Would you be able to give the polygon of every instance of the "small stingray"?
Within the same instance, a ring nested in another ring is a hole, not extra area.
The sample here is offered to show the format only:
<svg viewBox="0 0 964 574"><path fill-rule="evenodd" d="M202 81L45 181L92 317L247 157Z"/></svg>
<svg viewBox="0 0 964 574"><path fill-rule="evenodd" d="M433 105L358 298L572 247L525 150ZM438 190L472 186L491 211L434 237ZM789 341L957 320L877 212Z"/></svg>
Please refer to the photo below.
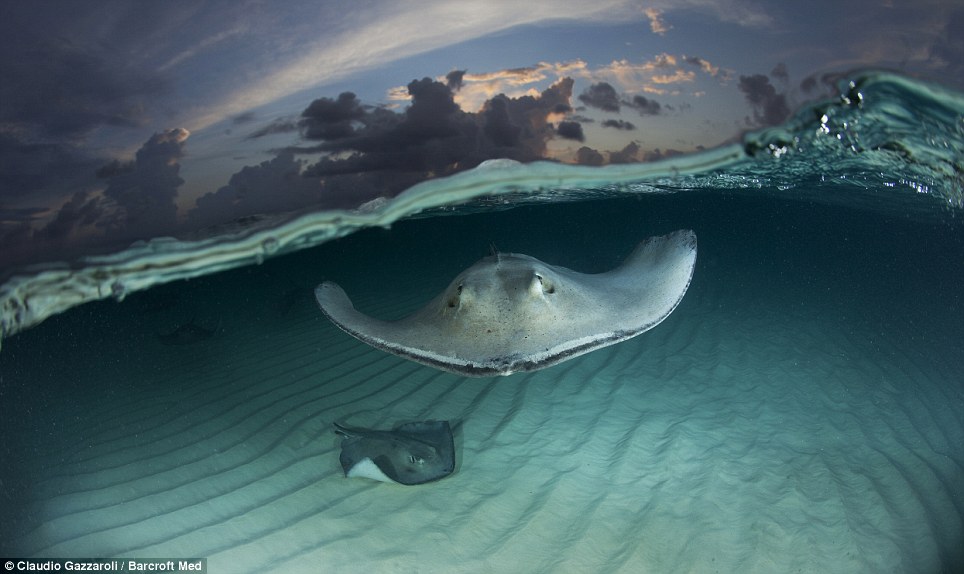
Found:
<svg viewBox="0 0 964 574"><path fill-rule="evenodd" d="M199 325L192 319L190 322L180 325L171 332L156 335L160 342L165 345L176 346L195 344L208 339L215 335L220 328L220 321L215 329L208 329Z"/></svg>
<svg viewBox="0 0 964 574"><path fill-rule="evenodd" d="M619 268L601 274L582 274L563 267L549 265L527 255L506 253L485 257L455 278L444 291L412 315L397 321L382 321L357 312L343 289L330 281L317 286L314 294L323 313L345 332L377 348L443 370L469 376L505 375L541 369L638 335L658 325L676 308L689 286L695 266L697 247L696 235L687 229L648 239L639 244Z"/></svg>
<svg viewBox="0 0 964 574"><path fill-rule="evenodd" d="M334 423L335 432L343 437L340 461L346 477L363 477L385 482L407 485L416 485L438 480L452 473L455 466L455 455L453 435L448 421L425 421L402 424L391 431L382 431L348 427Z"/></svg>

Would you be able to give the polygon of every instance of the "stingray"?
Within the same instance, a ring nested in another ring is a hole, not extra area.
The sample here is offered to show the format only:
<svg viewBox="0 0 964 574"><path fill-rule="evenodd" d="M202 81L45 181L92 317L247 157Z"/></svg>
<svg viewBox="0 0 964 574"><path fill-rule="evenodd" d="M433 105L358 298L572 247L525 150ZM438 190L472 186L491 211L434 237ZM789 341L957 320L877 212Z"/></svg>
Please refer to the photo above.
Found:
<svg viewBox="0 0 964 574"><path fill-rule="evenodd" d="M620 266L605 273L587 274L547 264L525 254L499 253L482 259L456 277L445 290L412 315L396 321L382 321L357 312L345 292L336 283L324 282L314 292L323 313L343 331L377 348L436 368L468 376L508 375L517 372L535 371L628 339L655 327L676 308L689 286L695 266L697 243L694 232L684 230L648 239L639 244Z"/></svg>
<svg viewBox="0 0 964 574"><path fill-rule="evenodd" d="M453 472L455 465L454 438L448 421L426 421L402 424L390 431L383 431L348 427L334 423L335 432L343 437L340 461L346 477L361 477L405 485L417 485L441 479Z"/></svg>
<svg viewBox="0 0 964 574"><path fill-rule="evenodd" d="M220 329L220 321L215 329L208 329L199 325L192 319L189 323L178 325L172 332L157 334L157 337L162 344L171 346L190 345L211 338Z"/></svg>

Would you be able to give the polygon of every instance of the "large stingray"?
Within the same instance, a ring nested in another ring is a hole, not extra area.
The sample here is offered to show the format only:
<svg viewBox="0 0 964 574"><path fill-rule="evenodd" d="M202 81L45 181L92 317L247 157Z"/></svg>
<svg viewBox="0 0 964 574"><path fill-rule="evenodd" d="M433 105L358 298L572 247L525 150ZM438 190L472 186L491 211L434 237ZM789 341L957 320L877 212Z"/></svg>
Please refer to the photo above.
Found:
<svg viewBox="0 0 964 574"><path fill-rule="evenodd" d="M544 368L635 336L655 327L675 309L688 288L694 269L697 247L696 235L690 230L682 230L643 241L616 270L598 274L584 274L562 267L549 265L527 255L504 253L486 257L458 275L444 291L412 315L397 321L382 321L357 312L342 288L327 281L316 288L315 294L322 311L343 331L377 348L436 368L470 376L506 375Z"/></svg>
<svg viewBox="0 0 964 574"><path fill-rule="evenodd" d="M340 462L347 477L362 477L387 482L408 485L421 484L441 479L453 472L455 465L455 455L453 435L448 421L423 421L403 424L390 431L382 431L348 427L334 423L335 432L343 437Z"/></svg>

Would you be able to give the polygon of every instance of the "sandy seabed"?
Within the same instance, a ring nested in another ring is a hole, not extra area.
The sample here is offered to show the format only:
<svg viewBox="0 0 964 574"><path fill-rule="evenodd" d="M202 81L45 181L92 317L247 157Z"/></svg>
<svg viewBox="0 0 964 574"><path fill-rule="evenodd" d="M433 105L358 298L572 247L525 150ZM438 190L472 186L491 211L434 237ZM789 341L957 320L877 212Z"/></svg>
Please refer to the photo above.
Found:
<svg viewBox="0 0 964 574"><path fill-rule="evenodd" d="M702 255L696 278L679 308L662 325L640 337L536 373L470 380L429 369L367 347L331 326L306 296L281 313L268 305L224 316L220 334L196 345L167 348L148 338L138 351L69 362L76 385L50 399L48 438L23 465L31 479L21 533L5 544L8 553L49 557L208 557L208 572L711 572L949 572L964 561L964 351L959 330L920 329L915 322L942 309L939 302L924 299L894 312L881 292L856 292L825 277L802 282ZM343 477L331 421L378 428L424 419L448 419L456 425L457 470L438 482L411 488ZM415 308L452 275L410 277L385 298L377 283L349 292L365 312L393 316Z"/></svg>

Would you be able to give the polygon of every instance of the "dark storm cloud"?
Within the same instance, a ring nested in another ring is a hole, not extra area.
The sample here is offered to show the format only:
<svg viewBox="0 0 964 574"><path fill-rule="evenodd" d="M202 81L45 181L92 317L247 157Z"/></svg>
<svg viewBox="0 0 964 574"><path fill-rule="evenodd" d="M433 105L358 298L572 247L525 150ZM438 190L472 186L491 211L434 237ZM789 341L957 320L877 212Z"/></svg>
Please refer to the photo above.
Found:
<svg viewBox="0 0 964 574"><path fill-rule="evenodd" d="M137 151L133 160L113 160L96 170L96 176L108 182L101 197L86 190L75 192L50 223L35 233L39 239L55 240L64 238L82 227L88 226L100 228L103 240L148 238L159 234L172 233L177 229L175 201L179 187L183 182L179 175L179 160L184 154L184 143L189 134L184 129L173 129L160 133L156 133Z"/></svg>
<svg viewBox="0 0 964 574"><path fill-rule="evenodd" d="M382 108L364 109L353 93L342 93L337 101L326 98L315 100L303 114L302 126L305 139L322 141L314 150L338 153L338 157L324 158L307 170L307 175L320 176L383 170L447 172L451 165L467 158L473 153L478 129L470 114L463 113L453 99L451 90L444 84L425 78L409 83L408 90L413 102L401 115Z"/></svg>
<svg viewBox="0 0 964 574"><path fill-rule="evenodd" d="M0 198L29 197L39 205L60 204L64 197L70 198L45 229L22 228L3 230L4 260L25 253L40 243L67 235L75 224L89 223L95 212L96 199L77 196L98 185L96 171L109 159L90 150L89 137L101 127L140 127L149 120L147 110L170 94L170 82L161 74L134 62L129 51L120 50L106 42L89 41L75 34L72 42L65 23L72 22L62 11L77 17L86 9L67 5L45 11L25 4L5 5L1 26L5 47L0 52L0 171ZM35 17L38 12L61 13L62 19L51 18L40 25ZM13 244L18 241L27 242L19 248Z"/></svg>
<svg viewBox="0 0 964 574"><path fill-rule="evenodd" d="M135 164L133 161L123 161L115 159L98 168L95 173L98 178L107 179L128 172L133 171Z"/></svg>
<svg viewBox="0 0 964 574"><path fill-rule="evenodd" d="M377 197L390 197L428 178L447 175L476 166L487 159L506 158L525 162L545 158L547 142L557 136L555 127L547 121L550 114L570 113L573 81L566 77L537 95L512 98L500 94L485 102L478 113L463 112L453 99L458 79L451 73L445 83L426 78L413 81L407 87L412 103L402 112L362 104L355 94L346 91L335 98L317 98L302 112L298 127L307 145L287 148L273 159L256 166L249 166L232 176L227 186L199 198L189 217L193 224L208 226L259 213L287 211L309 208L350 208ZM324 156L308 166L296 156L308 153L320 153Z"/></svg>
<svg viewBox="0 0 964 574"><path fill-rule="evenodd" d="M366 115L366 111L353 92L343 92L337 99L321 98L312 102L302 114L302 119L299 124L303 130L304 137L313 140L331 140L347 138L354 135L354 129L353 122L359 121Z"/></svg>
<svg viewBox="0 0 964 574"><path fill-rule="evenodd" d="M643 116L658 115L663 111L660 103L649 99L641 95L637 95L630 99L621 99L614 87L610 83L600 82L589 86L578 98L582 102L588 106L612 113L618 113L623 105L634 109ZM602 124L606 127L629 130L636 128L633 124L620 120L607 120ZM694 59L703 62L698 57Z"/></svg>
<svg viewBox="0 0 964 574"><path fill-rule="evenodd" d="M74 188L95 181L94 173L98 166L105 158L95 158L88 156L82 147L69 144L24 141L15 135L0 133L0 198L24 197L37 192Z"/></svg>
<svg viewBox="0 0 964 574"><path fill-rule="evenodd" d="M458 105L454 101L451 88L430 78L425 78L408 84L408 91L413 103L405 112L403 121L398 127L397 135L400 135L403 141L419 144L434 140L459 136L464 122L470 115L463 113Z"/></svg>
<svg viewBox="0 0 964 574"><path fill-rule="evenodd" d="M288 133L292 133L298 131L298 123L291 119L287 119L279 118L253 132L246 137L246 139L255 139L270 135Z"/></svg>
<svg viewBox="0 0 964 574"><path fill-rule="evenodd" d="M831 95L838 93L838 86L841 81L848 77L848 74L843 72L833 72L817 75L812 75L805 78L800 82L800 90L810 95L819 90L818 94Z"/></svg>
<svg viewBox="0 0 964 574"><path fill-rule="evenodd" d="M36 229L27 222L14 226L0 224L0 240L6 248L0 252L0 266L12 265L37 259L38 255L54 253L59 259L67 259L81 252L100 251L122 246L134 240L173 234L177 231L175 200L178 188L184 182L179 176L179 160L184 153L183 145L189 134L186 130L175 129L155 134L138 150L133 161L113 160L97 168L90 166L85 171L89 179L74 186L87 188L73 192L45 226ZM96 174L108 184L102 195L95 192ZM37 215L48 213L49 209L30 210Z"/></svg>
<svg viewBox="0 0 964 574"><path fill-rule="evenodd" d="M131 165L113 174L103 195L119 209L118 220L110 223L110 234L133 237L147 237L173 233L176 226L176 207L175 202L178 187L184 182L179 176L179 159L183 154L183 144L189 135L186 130L175 129L153 135L137 152Z"/></svg>
<svg viewBox="0 0 964 574"><path fill-rule="evenodd" d="M614 128L620 130L631 131L636 129L636 126L630 122L622 120L609 119L602 122L601 124L603 127L607 127Z"/></svg>
<svg viewBox="0 0 964 574"><path fill-rule="evenodd" d="M629 101L626 104L636 110L640 115L647 116L659 115L662 111L662 107L660 103L654 100L649 99L641 95L636 95Z"/></svg>
<svg viewBox="0 0 964 574"><path fill-rule="evenodd" d="M682 155L686 152L674 149L661 150L660 148L657 148L643 153L642 160L648 162L657 161Z"/></svg>
<svg viewBox="0 0 964 574"><path fill-rule="evenodd" d="M463 84L464 77L467 71L468 70L454 70L445 75L447 85L454 93L460 90Z"/></svg>
<svg viewBox="0 0 964 574"><path fill-rule="evenodd" d="M510 99L504 96L499 96L488 101L480 113L483 133L490 142L497 148L511 148L517 146L522 132L522 127L514 123L509 116Z"/></svg>
<svg viewBox="0 0 964 574"><path fill-rule="evenodd" d="M34 135L72 139L81 137L100 126L137 126L144 124L146 103L166 93L168 84L161 76L131 66L123 54L117 54L101 48L83 48L64 41L48 41L39 43L31 38L21 42L5 42L6 49L0 58L0 102L0 122L17 127Z"/></svg>
<svg viewBox="0 0 964 574"><path fill-rule="evenodd" d="M90 198L88 192L80 191L75 193L67 203L62 206L53 220L44 227L35 232L34 238L41 241L50 241L57 242L67 240L78 228L95 225L104 215L102 201L98 198Z"/></svg>
<svg viewBox="0 0 964 574"><path fill-rule="evenodd" d="M738 87L750 105L753 113L753 119L757 124L766 125L775 125L786 119L790 113L785 94L778 93L766 75L758 74L750 76L740 76Z"/></svg>
<svg viewBox="0 0 964 574"><path fill-rule="evenodd" d="M429 172L442 175L473 167L484 160L500 157L532 162L544 155L546 143L554 134L546 119L549 113L569 110L572 80L566 79L545 90L539 97L525 96L516 99L499 95L486 102L478 113L464 113L454 101L452 90L445 84L426 78L411 82L407 87L412 104L401 114L381 108L363 108L353 94L344 93L336 100L323 98L312 103L303 115L302 126L305 138L322 140L313 150L340 154L325 158L307 169L307 175L318 176L385 170L405 172ZM331 113L319 114L319 109Z"/></svg>
<svg viewBox="0 0 964 574"><path fill-rule="evenodd" d="M640 146L635 142L629 142L622 150L614 152L610 152L609 157L610 163L619 164L632 163L638 161L638 155L640 151Z"/></svg>
<svg viewBox="0 0 964 574"><path fill-rule="evenodd" d="M578 96L579 100L588 106L609 112L620 112L620 99L614 87L605 81L591 85Z"/></svg>
<svg viewBox="0 0 964 574"><path fill-rule="evenodd" d="M228 184L197 199L196 208L190 212L190 219L193 226L205 227L257 214L298 210L319 203L321 199L322 185L315 179L302 177L301 172L303 165L289 150L256 166L247 166L230 177Z"/></svg>
<svg viewBox="0 0 964 574"><path fill-rule="evenodd" d="M563 138L583 142L585 138L581 124L577 122L568 121L564 121L559 123L557 130L558 135Z"/></svg>
<svg viewBox="0 0 964 574"><path fill-rule="evenodd" d="M577 163L584 165L599 166L603 165L605 162L603 155L596 150L585 146L577 149L576 158Z"/></svg>

